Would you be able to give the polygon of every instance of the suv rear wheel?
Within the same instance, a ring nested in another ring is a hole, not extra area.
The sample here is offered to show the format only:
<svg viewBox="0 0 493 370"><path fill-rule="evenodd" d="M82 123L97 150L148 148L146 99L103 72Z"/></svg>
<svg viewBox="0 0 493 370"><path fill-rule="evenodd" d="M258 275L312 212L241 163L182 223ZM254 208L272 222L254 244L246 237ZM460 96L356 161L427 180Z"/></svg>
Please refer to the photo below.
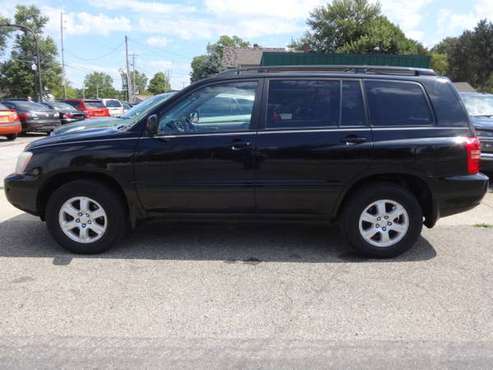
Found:
<svg viewBox="0 0 493 370"><path fill-rule="evenodd" d="M120 198L110 189L102 184L92 181L79 180L68 183L57 189L49 198L46 211L46 218L48 227L53 237L61 246L74 253L87 254L101 253L109 249L124 234L127 227L125 209Z"/></svg>
<svg viewBox="0 0 493 370"><path fill-rule="evenodd" d="M402 187L391 184L374 184L354 194L346 205L342 216L341 225L344 236L357 251L368 256L380 258L388 258L397 256L411 248L416 242L422 230L423 216L421 208L417 200L412 193Z"/></svg>

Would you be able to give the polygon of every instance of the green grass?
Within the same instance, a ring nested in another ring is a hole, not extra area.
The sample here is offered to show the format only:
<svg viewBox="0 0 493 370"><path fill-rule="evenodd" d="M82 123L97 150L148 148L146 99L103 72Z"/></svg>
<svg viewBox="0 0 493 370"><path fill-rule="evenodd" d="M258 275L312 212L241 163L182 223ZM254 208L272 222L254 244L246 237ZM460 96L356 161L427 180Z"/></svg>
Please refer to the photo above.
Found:
<svg viewBox="0 0 493 370"><path fill-rule="evenodd" d="M482 223L480 224L475 224L474 227L481 228L493 228L493 225L489 224Z"/></svg>

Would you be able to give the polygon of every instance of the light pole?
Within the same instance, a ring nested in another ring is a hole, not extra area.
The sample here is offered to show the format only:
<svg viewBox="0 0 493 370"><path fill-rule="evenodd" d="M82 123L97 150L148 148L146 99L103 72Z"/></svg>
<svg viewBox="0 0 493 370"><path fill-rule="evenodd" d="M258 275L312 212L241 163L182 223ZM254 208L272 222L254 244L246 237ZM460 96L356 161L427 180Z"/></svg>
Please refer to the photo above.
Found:
<svg viewBox="0 0 493 370"><path fill-rule="evenodd" d="M38 40L35 33L32 29L28 27L23 25L13 24L2 24L0 27L6 27L17 28L22 30L25 32L29 32L33 35L34 43L35 43L36 55L35 62L36 60L36 67L38 74L38 87L39 91L38 96L38 101L42 102L43 98L43 91L42 82L40 56L39 49Z"/></svg>

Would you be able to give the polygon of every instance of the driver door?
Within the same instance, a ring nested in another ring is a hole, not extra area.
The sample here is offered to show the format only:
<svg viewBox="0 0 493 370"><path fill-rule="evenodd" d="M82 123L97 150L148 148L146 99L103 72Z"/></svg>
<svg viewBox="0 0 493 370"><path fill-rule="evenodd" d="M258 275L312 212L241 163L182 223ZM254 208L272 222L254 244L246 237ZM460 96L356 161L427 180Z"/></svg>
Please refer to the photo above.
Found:
<svg viewBox="0 0 493 370"><path fill-rule="evenodd" d="M195 212L199 213L234 212L253 212L255 207L253 180L254 162L255 132L258 114L258 99L262 81L243 81L225 82L203 86L176 101L174 105L158 113L159 127L157 135L140 140L135 161L136 186L139 196L146 210L157 212Z"/></svg>

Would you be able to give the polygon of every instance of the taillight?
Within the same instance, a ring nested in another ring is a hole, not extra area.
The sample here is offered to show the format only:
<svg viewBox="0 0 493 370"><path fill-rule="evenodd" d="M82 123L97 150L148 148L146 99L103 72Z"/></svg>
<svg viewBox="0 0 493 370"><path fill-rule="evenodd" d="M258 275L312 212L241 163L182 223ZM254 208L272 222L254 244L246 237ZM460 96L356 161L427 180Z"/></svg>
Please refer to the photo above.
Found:
<svg viewBox="0 0 493 370"><path fill-rule="evenodd" d="M480 169L480 154L481 156L480 141L476 136L472 138L467 138L465 146L466 146L467 159L467 169L469 174L477 174Z"/></svg>
<svg viewBox="0 0 493 370"><path fill-rule="evenodd" d="M32 116L27 112L21 112L16 114L18 115L19 119L23 120L27 120Z"/></svg>
<svg viewBox="0 0 493 370"><path fill-rule="evenodd" d="M9 114L8 119L9 122L15 122L19 120L18 114L15 112L11 112L13 113Z"/></svg>

